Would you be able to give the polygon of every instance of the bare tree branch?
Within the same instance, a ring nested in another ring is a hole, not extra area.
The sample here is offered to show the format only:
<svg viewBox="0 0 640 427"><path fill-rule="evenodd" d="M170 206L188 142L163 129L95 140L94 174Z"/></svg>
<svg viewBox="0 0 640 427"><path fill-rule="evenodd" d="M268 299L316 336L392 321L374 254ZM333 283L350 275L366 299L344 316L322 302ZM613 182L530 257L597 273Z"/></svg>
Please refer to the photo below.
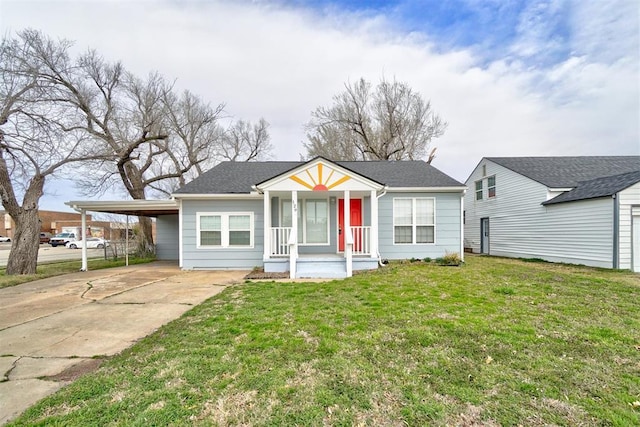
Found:
<svg viewBox="0 0 640 427"><path fill-rule="evenodd" d="M371 84L363 79L345 85L345 91L333 97L333 104L329 107L319 107L313 112L311 121L306 125L308 142L304 144L307 151L307 158L321 156L336 160L394 160L426 158L429 163L435 155L435 150L428 151L432 139L441 136L448 125L431 109L431 105L405 83L387 80L383 78L374 90Z"/></svg>

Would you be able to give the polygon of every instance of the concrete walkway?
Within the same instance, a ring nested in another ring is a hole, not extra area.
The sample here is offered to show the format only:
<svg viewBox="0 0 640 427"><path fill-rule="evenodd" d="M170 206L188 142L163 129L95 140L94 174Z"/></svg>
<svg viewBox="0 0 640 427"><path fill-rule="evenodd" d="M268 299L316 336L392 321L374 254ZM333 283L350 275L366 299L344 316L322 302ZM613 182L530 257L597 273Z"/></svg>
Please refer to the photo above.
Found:
<svg viewBox="0 0 640 427"><path fill-rule="evenodd" d="M80 373L94 369L101 363L96 357L110 356L118 353L203 301L220 292L226 287L241 280L247 272L235 271L182 271L174 264L156 263L70 274L0 289L0 425L4 424L38 401L74 380Z"/></svg>

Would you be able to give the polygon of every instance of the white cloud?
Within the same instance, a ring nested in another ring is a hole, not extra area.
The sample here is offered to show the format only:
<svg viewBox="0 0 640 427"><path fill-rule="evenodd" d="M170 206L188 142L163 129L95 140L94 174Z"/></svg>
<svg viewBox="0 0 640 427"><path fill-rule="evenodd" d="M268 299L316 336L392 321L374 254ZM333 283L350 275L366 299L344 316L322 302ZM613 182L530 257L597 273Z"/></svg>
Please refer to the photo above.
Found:
<svg viewBox="0 0 640 427"><path fill-rule="evenodd" d="M269 122L278 160L298 159L305 138L303 126L316 106L329 104L333 95L343 89L343 82L361 77L376 81L383 75L405 81L432 101L433 108L450 123L447 133L436 142L439 154L433 164L462 182L482 156L632 154L640 152L638 122L639 100L637 52L638 42L610 40L617 52L613 61L592 53L607 48L595 33L624 25L625 31L613 30L612 38L637 30L637 21L617 15L615 21L597 18L582 2L572 5L570 40L573 55L550 68L513 60L511 45L505 45L505 58L489 63L475 51L462 49L438 53L428 35L398 33L383 17L339 13L323 17L301 8L289 9L263 3L209 2L186 3L118 2L10 2L5 0L0 11L2 33L32 26L51 35L76 40L79 50L91 46L111 60L121 59L126 67L141 75L157 69L168 78L177 78L177 87L192 90L213 103L226 102L228 111L237 117L255 121L263 115ZM543 36L526 38L531 49L544 49ZM598 22L593 34L588 28L576 28L579 22Z"/></svg>

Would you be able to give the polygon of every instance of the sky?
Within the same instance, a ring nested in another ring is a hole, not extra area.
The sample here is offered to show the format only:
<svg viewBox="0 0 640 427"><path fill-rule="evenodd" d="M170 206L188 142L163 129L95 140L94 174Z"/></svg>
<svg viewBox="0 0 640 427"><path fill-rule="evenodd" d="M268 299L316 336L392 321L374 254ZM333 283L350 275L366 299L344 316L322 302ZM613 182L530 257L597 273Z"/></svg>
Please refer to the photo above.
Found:
<svg viewBox="0 0 640 427"><path fill-rule="evenodd" d="M305 126L316 107L331 105L332 96L344 90L344 83L364 78L376 84L382 77L405 82L431 103L432 107L449 125L444 135L432 141L438 152L432 165L463 183L483 156L640 155L640 12L637 0L440 0L350 1L306 0L166 1L139 0L54 1L0 0L0 32L5 36L25 28L39 29L51 37L74 40L77 53L92 47L109 60L122 62L125 67L142 77L155 70L214 105L225 102L227 113L238 119L256 121L263 117L269 122L274 160L298 160L304 152ZM64 201L89 199L75 189L72 181L48 181L40 209L69 210ZM103 200L125 199L123 194L105 194Z"/></svg>

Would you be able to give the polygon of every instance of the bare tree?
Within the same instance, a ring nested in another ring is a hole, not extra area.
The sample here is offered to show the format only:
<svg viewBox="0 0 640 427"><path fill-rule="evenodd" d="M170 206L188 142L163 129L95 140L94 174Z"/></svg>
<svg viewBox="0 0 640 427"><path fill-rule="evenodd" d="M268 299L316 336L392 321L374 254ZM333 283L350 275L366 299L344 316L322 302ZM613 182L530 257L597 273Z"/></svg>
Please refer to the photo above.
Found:
<svg viewBox="0 0 640 427"><path fill-rule="evenodd" d="M253 124L247 121L239 120L234 123L228 128L223 137L218 152L218 156L219 160L239 161L253 161L264 160L269 157L272 147L268 130L269 124L263 117L257 123Z"/></svg>
<svg viewBox="0 0 640 427"><path fill-rule="evenodd" d="M148 179L148 185L153 193L165 196L169 195L183 185L215 165L218 150L223 141L224 131L218 122L224 113L224 103L213 107L189 91L185 91L178 97L172 92L166 93L163 101L167 117L167 127L170 135L165 141L168 146L164 156L157 156L151 169L152 179ZM178 171L180 174L172 174L171 171Z"/></svg>
<svg viewBox="0 0 640 427"><path fill-rule="evenodd" d="M334 160L394 160L426 158L430 163L435 154L435 148L429 150L432 139L442 135L447 125L431 108L430 102L425 100L405 83L383 79L374 89L370 83L361 78L356 84L345 83L345 91L333 97L333 104L329 107L318 107L312 114L312 120L306 125L308 142L304 144L307 151L307 158L321 156Z"/></svg>
<svg viewBox="0 0 640 427"><path fill-rule="evenodd" d="M46 178L59 171L64 166L73 162L95 159L97 155L84 135L75 131L72 124L73 110L57 104L55 100L68 95L66 89L52 80L50 70L55 69L58 74L71 72L73 68L68 56L69 42L52 40L35 31L27 30L18 34L16 38L4 38L0 47L0 195L3 207L16 223L6 270L7 274L32 274L36 272L39 243L40 222L38 216L38 203L43 194Z"/></svg>

